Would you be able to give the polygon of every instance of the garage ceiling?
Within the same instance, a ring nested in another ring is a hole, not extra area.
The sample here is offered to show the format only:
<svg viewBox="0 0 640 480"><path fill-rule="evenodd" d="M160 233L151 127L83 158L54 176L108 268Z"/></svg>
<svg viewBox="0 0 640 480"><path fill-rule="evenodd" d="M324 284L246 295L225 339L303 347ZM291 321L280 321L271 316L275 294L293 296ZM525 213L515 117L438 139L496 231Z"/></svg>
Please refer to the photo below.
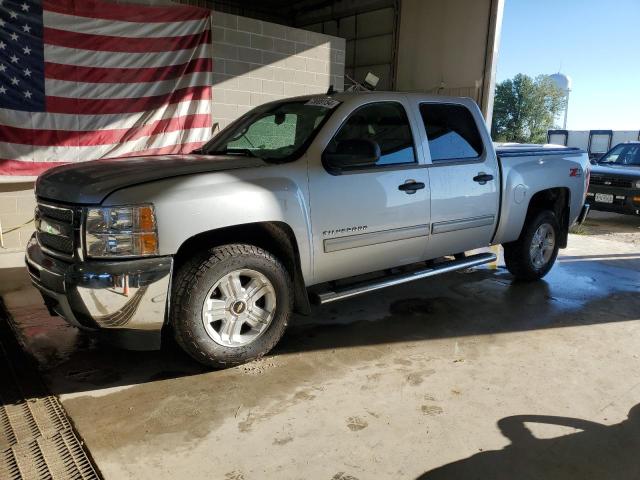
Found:
<svg viewBox="0 0 640 480"><path fill-rule="evenodd" d="M262 20L272 20L279 19L278 23L294 26L333 19L337 16L342 17L394 5L398 0L173 0L178 3L182 3L210 8L216 10Z"/></svg>
<svg viewBox="0 0 640 480"><path fill-rule="evenodd" d="M296 17L300 11L308 9L314 10L326 6L327 3L334 3L323 0L311 0L307 1L283 0L176 0L181 3L211 8L215 10L267 21L294 26Z"/></svg>

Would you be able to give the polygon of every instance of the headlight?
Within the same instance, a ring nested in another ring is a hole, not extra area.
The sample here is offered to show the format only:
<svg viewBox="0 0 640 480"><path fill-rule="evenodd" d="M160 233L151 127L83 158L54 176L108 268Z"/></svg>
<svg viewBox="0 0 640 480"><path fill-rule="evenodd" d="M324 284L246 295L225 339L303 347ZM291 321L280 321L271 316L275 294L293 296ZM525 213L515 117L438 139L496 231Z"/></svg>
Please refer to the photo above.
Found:
<svg viewBox="0 0 640 480"><path fill-rule="evenodd" d="M640 189L640 180L636 180L634 183L634 188L639 189Z"/></svg>
<svg viewBox="0 0 640 480"><path fill-rule="evenodd" d="M86 252L89 257L124 257L158 255L158 241L155 214L153 205L145 205L97 208L86 208L85 239Z"/></svg>

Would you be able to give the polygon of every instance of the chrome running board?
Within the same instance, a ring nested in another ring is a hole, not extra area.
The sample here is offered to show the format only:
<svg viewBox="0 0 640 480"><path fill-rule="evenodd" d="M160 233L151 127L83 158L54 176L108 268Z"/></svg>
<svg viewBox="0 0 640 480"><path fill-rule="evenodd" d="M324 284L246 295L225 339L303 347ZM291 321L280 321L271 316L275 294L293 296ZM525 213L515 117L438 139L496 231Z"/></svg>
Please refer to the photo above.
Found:
<svg viewBox="0 0 640 480"><path fill-rule="evenodd" d="M442 274L485 264L496 261L497 257L494 253L481 253L461 259L444 262L433 266L408 273L388 276L370 281L361 282L338 289L314 294L312 300L317 304L325 304L392 286L398 285L422 279Z"/></svg>

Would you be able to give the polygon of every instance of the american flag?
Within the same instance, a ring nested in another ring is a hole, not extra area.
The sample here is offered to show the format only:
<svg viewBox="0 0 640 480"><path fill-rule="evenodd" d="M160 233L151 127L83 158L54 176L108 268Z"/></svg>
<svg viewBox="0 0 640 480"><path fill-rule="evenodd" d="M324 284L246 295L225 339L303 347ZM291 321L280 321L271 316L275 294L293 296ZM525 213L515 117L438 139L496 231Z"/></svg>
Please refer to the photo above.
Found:
<svg viewBox="0 0 640 480"><path fill-rule="evenodd" d="M211 136L211 102L212 66L209 10L187 6L150 6L113 3L95 0L0 0L0 175L36 175L59 162L75 162L102 158L187 152L199 146Z"/></svg>

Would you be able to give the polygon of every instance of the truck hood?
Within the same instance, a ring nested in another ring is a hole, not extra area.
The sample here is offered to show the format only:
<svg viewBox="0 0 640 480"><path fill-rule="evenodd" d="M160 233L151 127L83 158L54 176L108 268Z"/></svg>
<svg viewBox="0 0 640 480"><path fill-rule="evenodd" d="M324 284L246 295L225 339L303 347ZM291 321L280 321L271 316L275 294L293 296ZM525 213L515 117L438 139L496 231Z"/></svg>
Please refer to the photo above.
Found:
<svg viewBox="0 0 640 480"><path fill-rule="evenodd" d="M84 163L64 165L49 170L38 177L35 188L36 195L40 198L59 202L83 204L99 204L110 194L118 190L143 183L179 176L265 166L269 164L257 158L230 156L213 156L189 154L187 155L163 155L89 161Z"/></svg>
<svg viewBox="0 0 640 480"><path fill-rule="evenodd" d="M624 165L591 165L591 175L607 175L611 176L629 178L633 178L640 179L640 166Z"/></svg>

